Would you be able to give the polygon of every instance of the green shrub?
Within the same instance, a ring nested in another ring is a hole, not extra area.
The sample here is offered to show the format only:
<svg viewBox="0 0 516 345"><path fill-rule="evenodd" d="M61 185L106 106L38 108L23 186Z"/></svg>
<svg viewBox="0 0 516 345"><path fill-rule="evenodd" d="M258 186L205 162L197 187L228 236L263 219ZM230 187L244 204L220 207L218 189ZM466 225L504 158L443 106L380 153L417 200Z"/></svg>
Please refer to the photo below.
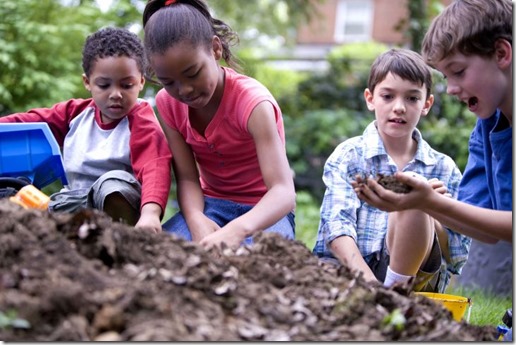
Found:
<svg viewBox="0 0 516 345"><path fill-rule="evenodd" d="M295 215L296 230L296 239L302 241L311 251L315 244L317 236L319 220L320 218L319 205L310 193L303 191L297 193L296 201L297 203Z"/></svg>
<svg viewBox="0 0 516 345"><path fill-rule="evenodd" d="M294 118L288 115L284 117L287 146L287 153L291 166L295 173L296 188L308 191L314 195L318 201L322 200L325 186L321 180L325 161L339 143L347 139L361 134L367 125L373 118L371 113L365 114L345 109L338 110L317 110L305 112L303 118Z"/></svg>

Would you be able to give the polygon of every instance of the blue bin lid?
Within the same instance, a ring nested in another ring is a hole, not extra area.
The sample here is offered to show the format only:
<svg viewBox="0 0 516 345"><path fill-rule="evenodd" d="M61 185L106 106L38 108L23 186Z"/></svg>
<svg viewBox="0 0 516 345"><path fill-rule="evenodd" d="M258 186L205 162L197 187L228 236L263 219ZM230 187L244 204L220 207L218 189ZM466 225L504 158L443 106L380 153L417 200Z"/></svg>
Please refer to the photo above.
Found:
<svg viewBox="0 0 516 345"><path fill-rule="evenodd" d="M17 177L24 176L30 179L33 185L40 189L45 186L59 179L63 185L67 184L60 148L47 123L41 122L36 123L0 123L0 177Z"/></svg>

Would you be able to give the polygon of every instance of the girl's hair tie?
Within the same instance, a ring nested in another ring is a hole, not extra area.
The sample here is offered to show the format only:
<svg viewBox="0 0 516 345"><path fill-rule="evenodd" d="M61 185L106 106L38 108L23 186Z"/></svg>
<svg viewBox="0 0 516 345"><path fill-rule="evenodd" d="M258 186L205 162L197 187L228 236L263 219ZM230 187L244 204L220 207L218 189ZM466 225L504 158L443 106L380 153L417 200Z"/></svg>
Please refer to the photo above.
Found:
<svg viewBox="0 0 516 345"><path fill-rule="evenodd" d="M165 2L165 6L168 6L172 4L176 3L176 0L166 0Z"/></svg>

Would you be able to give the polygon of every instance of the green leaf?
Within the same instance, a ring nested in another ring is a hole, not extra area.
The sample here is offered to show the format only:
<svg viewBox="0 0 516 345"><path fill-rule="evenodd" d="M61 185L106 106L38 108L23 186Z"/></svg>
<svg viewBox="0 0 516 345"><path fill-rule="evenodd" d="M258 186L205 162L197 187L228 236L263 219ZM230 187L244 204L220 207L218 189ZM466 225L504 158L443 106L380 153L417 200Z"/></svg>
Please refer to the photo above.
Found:
<svg viewBox="0 0 516 345"><path fill-rule="evenodd" d="M385 326L393 326L396 330L400 331L403 330L407 321L405 317L399 308L398 308L396 309L395 309L388 315L383 319L382 324Z"/></svg>

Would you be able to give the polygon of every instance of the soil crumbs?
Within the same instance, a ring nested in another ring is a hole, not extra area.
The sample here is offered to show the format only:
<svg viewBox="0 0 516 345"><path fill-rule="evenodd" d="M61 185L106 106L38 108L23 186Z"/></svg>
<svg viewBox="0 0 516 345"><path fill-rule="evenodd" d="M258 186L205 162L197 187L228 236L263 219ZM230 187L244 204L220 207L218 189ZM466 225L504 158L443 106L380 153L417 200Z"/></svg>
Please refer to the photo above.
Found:
<svg viewBox="0 0 516 345"><path fill-rule="evenodd" d="M496 328L489 326L473 326L464 321L456 322L445 308L424 297L408 293L409 288L401 286L390 289L365 283L360 275L355 275L345 267L338 267L319 261L304 244L298 241L290 241L273 234L259 234L254 245L233 250L229 248L206 250L195 244L165 233L155 235L112 221L102 212L87 210L72 214L49 214L43 211L27 210L4 199L0 200L0 339L6 341L240 341L347 341L482 341L496 341Z"/></svg>

